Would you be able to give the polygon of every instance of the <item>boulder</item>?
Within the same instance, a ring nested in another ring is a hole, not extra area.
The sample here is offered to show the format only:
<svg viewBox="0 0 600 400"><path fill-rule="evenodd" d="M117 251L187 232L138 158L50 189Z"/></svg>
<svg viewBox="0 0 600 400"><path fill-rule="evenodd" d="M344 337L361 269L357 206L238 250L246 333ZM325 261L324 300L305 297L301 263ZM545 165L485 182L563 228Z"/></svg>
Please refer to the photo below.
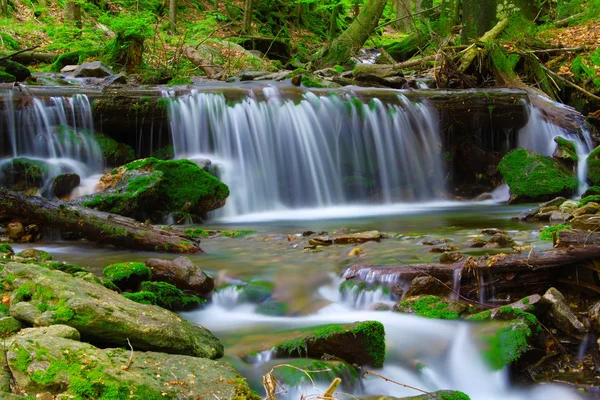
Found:
<svg viewBox="0 0 600 400"><path fill-rule="evenodd" d="M45 179L48 174L49 167L46 162L39 160L33 160L23 157L15 158L3 164L0 169L1 180L2 184L11 190L22 192L26 194L36 194L43 185Z"/></svg>
<svg viewBox="0 0 600 400"><path fill-rule="evenodd" d="M578 208L578 203L572 200L566 200L560 205L559 210L561 213L566 214L573 214L574 210Z"/></svg>
<svg viewBox="0 0 600 400"><path fill-rule="evenodd" d="M0 337L5 337L18 331L23 328L23 324L18 320L10 316L0 317Z"/></svg>
<svg viewBox="0 0 600 400"><path fill-rule="evenodd" d="M555 206L560 207L567 199L563 197L558 197L551 200L541 204L537 207L528 210L520 214L516 219L521 220L529 220L535 217L539 213L541 208L551 206Z"/></svg>
<svg viewBox="0 0 600 400"><path fill-rule="evenodd" d="M499 163L498 168L510 188L512 195L516 197L513 202L526 201L544 201L559 196L572 196L578 185L578 181L574 173L558 161L523 148L519 148L508 153Z"/></svg>
<svg viewBox="0 0 600 400"><path fill-rule="evenodd" d="M28 68L21 64L17 62L9 60L5 60L0 62L0 70L6 74L14 76L16 81L23 81L30 77L31 73Z"/></svg>
<svg viewBox="0 0 600 400"><path fill-rule="evenodd" d="M573 211L572 214L574 217L578 217L584 215L592 215L597 214L600 210L600 205L596 202L589 202Z"/></svg>
<svg viewBox="0 0 600 400"><path fill-rule="evenodd" d="M398 302L393 306L393 311L405 313L415 314L419 316L438 319L457 319L468 310L468 306L462 302L432 295L406 297L405 299Z"/></svg>
<svg viewBox="0 0 600 400"><path fill-rule="evenodd" d="M144 263L138 262L125 262L123 263L114 263L104 268L103 273L108 278L121 290L136 289L142 282L150 279L151 275L151 271Z"/></svg>
<svg viewBox="0 0 600 400"><path fill-rule="evenodd" d="M16 241L21 239L25 234L25 229L23 225L20 221L12 221L14 222L9 222L7 225L7 232L10 239Z"/></svg>
<svg viewBox="0 0 600 400"><path fill-rule="evenodd" d="M99 61L94 61L81 64L74 72L74 77L86 77L101 78L106 77L112 75L112 71L110 68Z"/></svg>
<svg viewBox="0 0 600 400"><path fill-rule="evenodd" d="M554 326L568 335L580 339L588 332L588 327L571 309L566 303L565 299L561 292L552 287L546 291L542 298L542 302L548 305L549 307L548 315Z"/></svg>
<svg viewBox="0 0 600 400"><path fill-rule="evenodd" d="M71 340L80 341L81 337L79 332L76 329L66 325L56 324L58 325L54 325L46 327L26 328L21 330L19 334L22 336L26 336L29 338L48 336L52 336Z"/></svg>
<svg viewBox="0 0 600 400"><path fill-rule="evenodd" d="M558 144L552 156L554 158L563 162L572 169L576 165L579 160L577 153L576 146L575 142L571 141L559 136L555 136L554 141Z"/></svg>
<svg viewBox="0 0 600 400"><path fill-rule="evenodd" d="M578 217L573 218L570 222L573 229L585 230L590 231L596 231L600 230L600 215L583 215Z"/></svg>
<svg viewBox="0 0 600 400"><path fill-rule="evenodd" d="M52 192L54 196L60 198L69 195L75 187L79 186L81 180L79 175L74 173L67 174L61 174L56 176L53 181L52 186Z"/></svg>
<svg viewBox="0 0 600 400"><path fill-rule="evenodd" d="M487 246L491 243L495 243L496 245L497 243L500 248L509 248L515 246L516 244L512 238L511 238L506 234L501 233L497 233L491 237L486 245Z"/></svg>
<svg viewBox="0 0 600 400"><path fill-rule="evenodd" d="M549 218L549 221L550 225L554 225L561 224L565 223L571 216L571 214L565 214L558 211L554 212L552 212Z"/></svg>
<svg viewBox="0 0 600 400"><path fill-rule="evenodd" d="M179 257L172 261L168 260L152 258L145 261L146 266L151 270L153 280L161 281L170 283L183 290L189 290L200 296L205 296L213 290L214 286L214 280L205 273L187 257Z"/></svg>
<svg viewBox="0 0 600 400"><path fill-rule="evenodd" d="M223 356L223 346L207 329L181 319L178 315L156 306L140 304L129 300L115 292L97 284L87 282L62 272L29 264L7 263L0 274L1 279L11 274L14 280L11 286L12 293L10 315L29 324L39 326L48 326L56 324L68 325L78 330L85 341L106 345L127 346L127 338L135 349L212 358L217 358Z"/></svg>
<svg viewBox="0 0 600 400"><path fill-rule="evenodd" d="M39 262L43 262L52 260L52 256L46 251L40 250L34 248L30 248L24 250L16 255L24 259L28 259Z"/></svg>
<svg viewBox="0 0 600 400"><path fill-rule="evenodd" d="M452 284L445 286L438 280L431 276L420 276L414 278L410 283L408 290L406 292L406 297L411 297L421 295L426 295L447 296L450 292L447 286L451 286Z"/></svg>
<svg viewBox="0 0 600 400"><path fill-rule="evenodd" d="M51 335L40 335L26 334L13 340L8 349L7 356L8 366L17 386L33 396L43 393L60 394L66 398L73 397L95 399L105 398L141 400L158 399L190 399L207 398L259 400L259 397L252 393L247 383L229 363L181 355L174 355L152 352L140 352L134 347L133 353L128 349L101 349L85 343Z"/></svg>

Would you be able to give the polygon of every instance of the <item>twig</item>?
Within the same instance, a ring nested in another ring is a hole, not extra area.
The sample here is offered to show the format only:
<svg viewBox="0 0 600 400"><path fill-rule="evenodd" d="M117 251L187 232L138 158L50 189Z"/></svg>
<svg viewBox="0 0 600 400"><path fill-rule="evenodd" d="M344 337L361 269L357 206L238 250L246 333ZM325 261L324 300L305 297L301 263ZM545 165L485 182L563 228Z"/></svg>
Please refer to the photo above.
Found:
<svg viewBox="0 0 600 400"><path fill-rule="evenodd" d="M127 342L131 350L130 356L128 361L126 365L125 366L124 370L127 370L130 366L133 360L134 354L134 350L130 342L129 338L127 338Z"/></svg>
<svg viewBox="0 0 600 400"><path fill-rule="evenodd" d="M365 375L370 374L374 375L383 379L386 381L391 382L404 387L407 388L415 390L425 394L429 394L430 392L425 391L421 389L405 384L395 381L377 373L373 371L367 370L365 370L362 375L363 379Z"/></svg>
<svg viewBox="0 0 600 400"><path fill-rule="evenodd" d="M600 101L600 97L593 94L582 87L561 76L554 72L549 69L541 63L540 62L540 67L546 71L549 74L555 77L569 85L577 89L589 97Z"/></svg>
<svg viewBox="0 0 600 400"><path fill-rule="evenodd" d="M40 45L37 45L32 47L12 53L7 56L2 57L1 56L0 61L3 61L11 58L19 54L29 51L33 50L40 47Z"/></svg>
<svg viewBox="0 0 600 400"><path fill-rule="evenodd" d="M411 18L417 15L425 13L441 7L441 4L434 7L415 13L398 18L387 22L380 25L376 27L373 31L402 20L404 19Z"/></svg>

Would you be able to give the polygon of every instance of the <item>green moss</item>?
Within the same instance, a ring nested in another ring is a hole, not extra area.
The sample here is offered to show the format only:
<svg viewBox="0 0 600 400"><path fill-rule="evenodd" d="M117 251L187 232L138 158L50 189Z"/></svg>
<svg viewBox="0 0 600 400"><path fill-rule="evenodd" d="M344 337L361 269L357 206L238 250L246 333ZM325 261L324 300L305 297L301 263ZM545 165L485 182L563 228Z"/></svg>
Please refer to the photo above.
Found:
<svg viewBox="0 0 600 400"><path fill-rule="evenodd" d="M595 185L600 185L600 146L598 146L590 153L587 160L588 164L588 179Z"/></svg>
<svg viewBox="0 0 600 400"><path fill-rule="evenodd" d="M575 143L560 136L555 136L554 140L557 144L557 148L565 153L567 157L575 162L579 162L579 157L578 157L576 148Z"/></svg>
<svg viewBox="0 0 600 400"><path fill-rule="evenodd" d="M552 233L555 232L557 233L563 230L570 229L572 228L570 224L559 224L557 225L551 226L544 228L541 232L539 236L539 239L544 240L552 240Z"/></svg>
<svg viewBox="0 0 600 400"><path fill-rule="evenodd" d="M49 269L58 270L69 274L73 274L79 272L88 272L86 268L77 265L60 262L41 262L36 264Z"/></svg>
<svg viewBox="0 0 600 400"><path fill-rule="evenodd" d="M439 398L439 400L470 400L470 397L464 393L457 391L453 391L449 393L443 393Z"/></svg>
<svg viewBox="0 0 600 400"><path fill-rule="evenodd" d="M526 298L522 299L522 303L525 305L528 305L530 302L530 298L528 297L524 297Z"/></svg>
<svg viewBox="0 0 600 400"><path fill-rule="evenodd" d="M301 83L306 87L311 88L324 88L325 86L321 83L321 79L308 75L303 75L301 79Z"/></svg>
<svg viewBox="0 0 600 400"><path fill-rule="evenodd" d="M130 146L119 142L107 136L100 134L93 136L101 149L104 158L107 164L115 166L124 164L133 161L135 158L135 152Z"/></svg>
<svg viewBox="0 0 600 400"><path fill-rule="evenodd" d="M256 233L258 231L254 230L230 230L228 231L223 231L221 232L221 236L225 236L235 238L237 238L245 236Z"/></svg>
<svg viewBox="0 0 600 400"><path fill-rule="evenodd" d="M510 363L517 360L522 354L530 348L527 340L532 335L532 331L524 321L514 321L506 325L502 328L493 336L485 339L489 348L484 353L484 357L492 369L498 370Z"/></svg>
<svg viewBox="0 0 600 400"><path fill-rule="evenodd" d="M485 311L481 312L468 317L467 319L470 321L484 321L491 320L492 313L490 309Z"/></svg>
<svg viewBox="0 0 600 400"><path fill-rule="evenodd" d="M102 285L106 288L115 291L119 291L119 289L111 280L107 278L103 278L101 281Z"/></svg>
<svg viewBox="0 0 600 400"><path fill-rule="evenodd" d="M600 186L592 186L588 188L581 197L583 199L590 196L600 196Z"/></svg>
<svg viewBox="0 0 600 400"><path fill-rule="evenodd" d="M34 291L34 283L28 282L16 288L13 293L13 297L12 302L17 303L23 301L28 301L32 298Z"/></svg>
<svg viewBox="0 0 600 400"><path fill-rule="evenodd" d="M384 327L380 322L374 321L369 321L358 325L353 332L356 334L364 334L367 345L367 351L373 360L373 365L377 367L382 367L385 360L385 331Z"/></svg>
<svg viewBox="0 0 600 400"><path fill-rule="evenodd" d="M194 238L201 237L206 237L211 236L209 231L201 229L202 228L186 228L185 230L184 228L184 233L190 237Z"/></svg>
<svg viewBox="0 0 600 400"><path fill-rule="evenodd" d="M115 283L118 283L127 280L133 279L141 281L150 279L151 273L150 269L143 263L137 262L129 262L127 263L118 263L112 264L104 268L104 274Z"/></svg>
<svg viewBox="0 0 600 400"><path fill-rule="evenodd" d="M9 244L3 243L1 244L0 245L0 253L7 254L14 254L14 250L13 249Z"/></svg>
<svg viewBox="0 0 600 400"><path fill-rule="evenodd" d="M205 300L193 295L185 293L173 285L165 282L142 282L141 287L141 292L149 292L155 295L156 299L156 305L171 310L176 310L206 302Z"/></svg>
<svg viewBox="0 0 600 400"><path fill-rule="evenodd" d="M286 314L289 308L286 303L276 302L265 302L267 303L262 303L256 308L256 313L266 315L278 316L282 316Z"/></svg>
<svg viewBox="0 0 600 400"><path fill-rule="evenodd" d="M23 372L27 371L27 369L32 360L30 353L23 348L19 347L18 351L17 352L17 357L14 363L16 369Z"/></svg>
<svg viewBox="0 0 600 400"><path fill-rule="evenodd" d="M587 204L591 202L595 202L600 204L600 195L592 195L584 198L578 202L578 207L582 207Z"/></svg>
<svg viewBox="0 0 600 400"><path fill-rule="evenodd" d="M527 198L535 199L556 196L563 194L570 194L578 187L578 181L572 172L550 158L521 148L514 150L506 155L501 161L498 167L513 194Z"/></svg>
<svg viewBox="0 0 600 400"><path fill-rule="evenodd" d="M274 289L274 283L269 281L250 280L246 285L242 285L238 286L238 291L241 291L239 298L240 301L245 302L256 303L260 303L270 298Z"/></svg>
<svg viewBox="0 0 600 400"><path fill-rule="evenodd" d="M339 65L334 65L332 68L338 73L343 73L345 70L343 66Z"/></svg>
<svg viewBox="0 0 600 400"><path fill-rule="evenodd" d="M66 300L62 298L52 316L52 321L55 323L66 323L72 320L75 316L75 312L71 308L66 305Z"/></svg>
<svg viewBox="0 0 600 400"><path fill-rule="evenodd" d="M133 301L143 304L157 305L158 301L157 297L154 293L147 291L140 291L142 292L130 293L124 293L123 296Z"/></svg>
<svg viewBox="0 0 600 400"><path fill-rule="evenodd" d="M7 305L0 303L0 315L8 315L9 311L9 307Z"/></svg>
<svg viewBox="0 0 600 400"><path fill-rule="evenodd" d="M0 83L11 83L16 81L16 77L13 75L0 70Z"/></svg>
<svg viewBox="0 0 600 400"><path fill-rule="evenodd" d="M423 296L413 302L405 302L399 303L405 308L410 308L416 315L428 318L443 319L451 320L459 318L459 312L451 310L450 311L449 304L439 297L435 296Z"/></svg>

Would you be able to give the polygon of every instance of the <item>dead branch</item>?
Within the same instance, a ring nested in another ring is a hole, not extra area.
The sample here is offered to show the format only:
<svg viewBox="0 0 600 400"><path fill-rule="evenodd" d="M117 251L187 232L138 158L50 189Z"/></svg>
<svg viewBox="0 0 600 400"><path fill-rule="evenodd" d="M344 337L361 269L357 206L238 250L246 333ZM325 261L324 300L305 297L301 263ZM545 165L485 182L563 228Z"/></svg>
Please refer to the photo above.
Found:
<svg viewBox="0 0 600 400"><path fill-rule="evenodd" d="M373 371L367 370L365 370L362 375L362 377L363 377L368 374L374 375L385 380L385 381L394 383L401 386L418 391L425 394L429 394L430 392L425 391L421 389L405 384L395 381Z"/></svg>
<svg viewBox="0 0 600 400"><path fill-rule="evenodd" d="M35 46L21 50L0 58L0 61L3 61L11 58L19 54L33 50L40 47L40 45L37 45Z"/></svg>

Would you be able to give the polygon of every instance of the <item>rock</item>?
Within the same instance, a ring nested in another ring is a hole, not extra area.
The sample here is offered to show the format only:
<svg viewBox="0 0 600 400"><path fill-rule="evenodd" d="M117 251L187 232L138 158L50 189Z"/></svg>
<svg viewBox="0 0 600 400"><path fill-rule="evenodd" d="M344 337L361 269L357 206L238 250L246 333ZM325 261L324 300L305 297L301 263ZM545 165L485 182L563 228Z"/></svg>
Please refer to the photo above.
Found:
<svg viewBox="0 0 600 400"><path fill-rule="evenodd" d="M491 236L498 234L506 234L506 232L496 228L486 228L479 231L483 234Z"/></svg>
<svg viewBox="0 0 600 400"><path fill-rule="evenodd" d="M14 251L12 247L9 244L3 243L1 244L0 245L0 258L8 258L14 255Z"/></svg>
<svg viewBox="0 0 600 400"><path fill-rule="evenodd" d="M0 71L13 76L19 82L23 81L30 77L31 73L28 68L21 64L10 60L5 60L0 62Z"/></svg>
<svg viewBox="0 0 600 400"><path fill-rule="evenodd" d="M549 221L550 225L554 225L561 224L565 223L571 216L570 214L564 214L558 211L554 212L552 212L549 218Z"/></svg>
<svg viewBox="0 0 600 400"><path fill-rule="evenodd" d="M578 217L584 215L592 215L597 214L600 210L600 204L599 204L595 202L589 202L583 206L573 211L572 214L574 217Z"/></svg>
<svg viewBox="0 0 600 400"><path fill-rule="evenodd" d="M142 282L140 288L143 293L155 295L155 303L151 303L170 310L181 310L195 306L205 301L196 296L185 293L173 285L166 282ZM144 302L136 299L137 302L149 304L147 296ZM132 296L133 296L139 293L133 293Z"/></svg>
<svg viewBox="0 0 600 400"><path fill-rule="evenodd" d="M469 246L471 248L481 248L485 246L488 242L487 241L480 238L474 238L471 242Z"/></svg>
<svg viewBox="0 0 600 400"><path fill-rule="evenodd" d="M443 244L447 243L452 242L452 239L445 238L443 239L433 239L425 240L421 243L424 245L433 245L431 246Z"/></svg>
<svg viewBox="0 0 600 400"><path fill-rule="evenodd" d="M103 81L104 84L107 85L123 84L123 85L128 83L127 78L125 74L119 73L120 74L113 75L106 78Z"/></svg>
<svg viewBox="0 0 600 400"><path fill-rule="evenodd" d="M238 75L241 81L250 81L268 74L267 73L266 71L260 71L242 70Z"/></svg>
<svg viewBox="0 0 600 400"><path fill-rule="evenodd" d="M59 71L62 73L67 73L74 72L78 67L78 65L66 65Z"/></svg>
<svg viewBox="0 0 600 400"><path fill-rule="evenodd" d="M80 184L80 175L73 173L67 174L61 174L56 176L53 181L52 186L52 192L55 197L61 197L66 196L70 194L72 190Z"/></svg>
<svg viewBox="0 0 600 400"><path fill-rule="evenodd" d="M16 241L21 239L21 237L25 234L25 230L23 224L18 221L14 221L7 224L7 231L9 238Z"/></svg>
<svg viewBox="0 0 600 400"><path fill-rule="evenodd" d="M96 134L94 137L102 152L105 164L110 167L118 167L131 162L135 159L135 152L132 147L126 144L118 142L110 137L102 134Z"/></svg>
<svg viewBox="0 0 600 400"><path fill-rule="evenodd" d="M0 275L3 279L10 273L14 278L11 310L10 315L32 325L44 326L62 324L70 326L78 330L86 341L106 345L127 346L127 337L135 349L212 358L222 357L224 347L209 331L204 328L181 319L178 315L158 307L136 303L127 299L115 292L99 285L83 281L65 273L29 264L7 263ZM30 291L29 301L26 297L17 298L17 293L23 293L26 289ZM36 307L45 304L46 311L42 314ZM32 312L32 307L37 313Z"/></svg>
<svg viewBox="0 0 600 400"><path fill-rule="evenodd" d="M290 75L292 71L288 70L282 70L282 71L270 73L271 74L264 75L254 79L255 80L257 81L262 80L268 80L281 81L287 79L289 75Z"/></svg>
<svg viewBox="0 0 600 400"><path fill-rule="evenodd" d="M237 292L238 302L260 303L272 297L274 286L273 282L256 280L252 280L241 284L231 285L227 285L219 288L218 291L229 290L235 290Z"/></svg>
<svg viewBox="0 0 600 400"><path fill-rule="evenodd" d="M359 247L355 247L348 252L348 256L357 256L363 253L364 253L364 249L363 249Z"/></svg>
<svg viewBox="0 0 600 400"><path fill-rule="evenodd" d="M494 235L488 240L488 244L486 246L490 244L491 243L496 243L498 244L500 248L507 248L515 246L516 244L513 239L508 236L507 234L498 233Z"/></svg>
<svg viewBox="0 0 600 400"><path fill-rule="evenodd" d="M94 61L81 64L74 72L74 77L88 77L101 78L106 77L112 75L112 71L110 68L99 61Z"/></svg>
<svg viewBox="0 0 600 400"><path fill-rule="evenodd" d="M600 300L593 305L592 306L589 311L589 319L591 328L596 332L594 333L600 334Z"/></svg>
<svg viewBox="0 0 600 400"><path fill-rule="evenodd" d="M442 245L440 246L436 246L428 250L429 252L440 253L449 252L453 252L459 250L460 250L460 246L452 245Z"/></svg>
<svg viewBox="0 0 600 400"><path fill-rule="evenodd" d="M81 339L80 334L76 329L66 325L56 324L58 325L54 325L46 327L28 328L22 329L19 335L22 337L33 338L47 335L67 339L78 341L82 340Z"/></svg>
<svg viewBox="0 0 600 400"><path fill-rule="evenodd" d="M528 210L520 214L517 218L519 220L527 220L531 219L536 216L539 212L541 208L549 206L556 206L560 207L567 199L563 197L558 197L554 199L541 204L537 207Z"/></svg>
<svg viewBox="0 0 600 400"><path fill-rule="evenodd" d="M104 268L103 273L108 278L118 287L122 290L135 289L144 281L150 280L151 276L151 271L144 263L138 262L128 262L124 263L114 263Z"/></svg>
<svg viewBox="0 0 600 400"><path fill-rule="evenodd" d="M600 186L590 186L583 194L581 197L583 199L590 196L596 196L600 195ZM577 204L576 202L573 203Z"/></svg>
<svg viewBox="0 0 600 400"><path fill-rule="evenodd" d="M232 366L224 362L181 355L171 355L160 353L134 351L132 360L130 349L99 349L89 344L54 336L45 335L37 337L28 336L18 337L10 344L7 354L8 365L16 381L16 385L31 395L47 392L80 397L81 393L86 393L85 397L90 399L111 398L128 398L140 400L165 398L170 399L188 399L207 398L260 400L260 398L252 393L244 379L240 379L239 374Z"/></svg>
<svg viewBox="0 0 600 400"><path fill-rule="evenodd" d="M29 248L31 249L25 249L16 255L25 259L32 259L39 262L43 262L52 260L52 256L47 252L42 250L40 250L33 248Z"/></svg>
<svg viewBox="0 0 600 400"><path fill-rule="evenodd" d="M318 246L318 245L327 246L333 244L357 244L364 243L368 241L379 241L384 236L378 231L370 231L366 232L363 232L351 234L344 234L332 237L328 236L319 236L309 239L308 243L311 245Z"/></svg>
<svg viewBox="0 0 600 400"><path fill-rule="evenodd" d="M600 215L583 215L572 219L570 222L573 229L577 229L591 231L598 231L600 228Z"/></svg>
<svg viewBox="0 0 600 400"><path fill-rule="evenodd" d="M289 308L288 304L280 302L270 301L259 304L255 311L258 314L274 316L283 316L287 314Z"/></svg>
<svg viewBox="0 0 600 400"><path fill-rule="evenodd" d="M550 199L557 196L571 196L578 186L578 181L572 170L570 170L559 162L548 157L535 153L523 148L519 148L508 153L499 163L498 168L510 188L512 194L518 197L518 201L541 201Z"/></svg>
<svg viewBox="0 0 600 400"><path fill-rule="evenodd" d="M463 254L456 252L445 252L440 255L440 262L443 263L453 263L459 261L465 257Z"/></svg>
<svg viewBox="0 0 600 400"><path fill-rule="evenodd" d="M279 357L301 357L320 358L326 354L332 355L353 364L362 365L368 364L377 367L383 366L385 355L385 334L383 325L375 320L343 325L327 325L310 328L308 332L306 330L291 334L289 339L274 346L274 352Z"/></svg>
<svg viewBox="0 0 600 400"><path fill-rule="evenodd" d="M535 215L534 220L539 221L549 221L550 217L556 212L559 212L557 211L550 211L548 212L539 212L539 213Z"/></svg>
<svg viewBox="0 0 600 400"><path fill-rule="evenodd" d="M458 301L431 295L422 296L408 297L400 301L393 306L393 311L414 314L424 317L440 319L456 319L468 309L467 305Z"/></svg>
<svg viewBox="0 0 600 400"><path fill-rule="evenodd" d="M564 214L573 214L573 211L578 208L578 203L572 200L567 200L561 204L559 208L559 211Z"/></svg>
<svg viewBox="0 0 600 400"><path fill-rule="evenodd" d="M424 295L447 296L451 291L438 280L433 277L429 276L419 276L421 277L416 277L411 281L408 289L406 293L406 297L410 297Z"/></svg>
<svg viewBox="0 0 600 400"><path fill-rule="evenodd" d="M161 281L170 283L183 290L188 290L193 292L200 296L204 296L211 292L214 288L214 280L206 274L187 257L179 257L172 261L161 259L152 258L145 261L146 266L151 270L153 280Z"/></svg>
<svg viewBox="0 0 600 400"><path fill-rule="evenodd" d="M49 166L45 161L39 160L33 160L23 157L15 158L3 164L0 173L1 182L9 189L27 194L36 194L43 185L49 171Z"/></svg>
<svg viewBox="0 0 600 400"><path fill-rule="evenodd" d="M577 153L576 146L575 142L571 141L559 136L555 136L554 141L558 144L552 156L553 158L564 161L571 169L575 166L579 160Z"/></svg>
<svg viewBox="0 0 600 400"><path fill-rule="evenodd" d="M546 291L542 298L542 302L549 305L548 315L555 326L568 335L581 339L588 331L588 327L577 317L566 303L564 296L556 289L552 287Z"/></svg>
<svg viewBox="0 0 600 400"><path fill-rule="evenodd" d="M10 316L0 317L0 337L5 337L22 329L24 325L20 321Z"/></svg>

